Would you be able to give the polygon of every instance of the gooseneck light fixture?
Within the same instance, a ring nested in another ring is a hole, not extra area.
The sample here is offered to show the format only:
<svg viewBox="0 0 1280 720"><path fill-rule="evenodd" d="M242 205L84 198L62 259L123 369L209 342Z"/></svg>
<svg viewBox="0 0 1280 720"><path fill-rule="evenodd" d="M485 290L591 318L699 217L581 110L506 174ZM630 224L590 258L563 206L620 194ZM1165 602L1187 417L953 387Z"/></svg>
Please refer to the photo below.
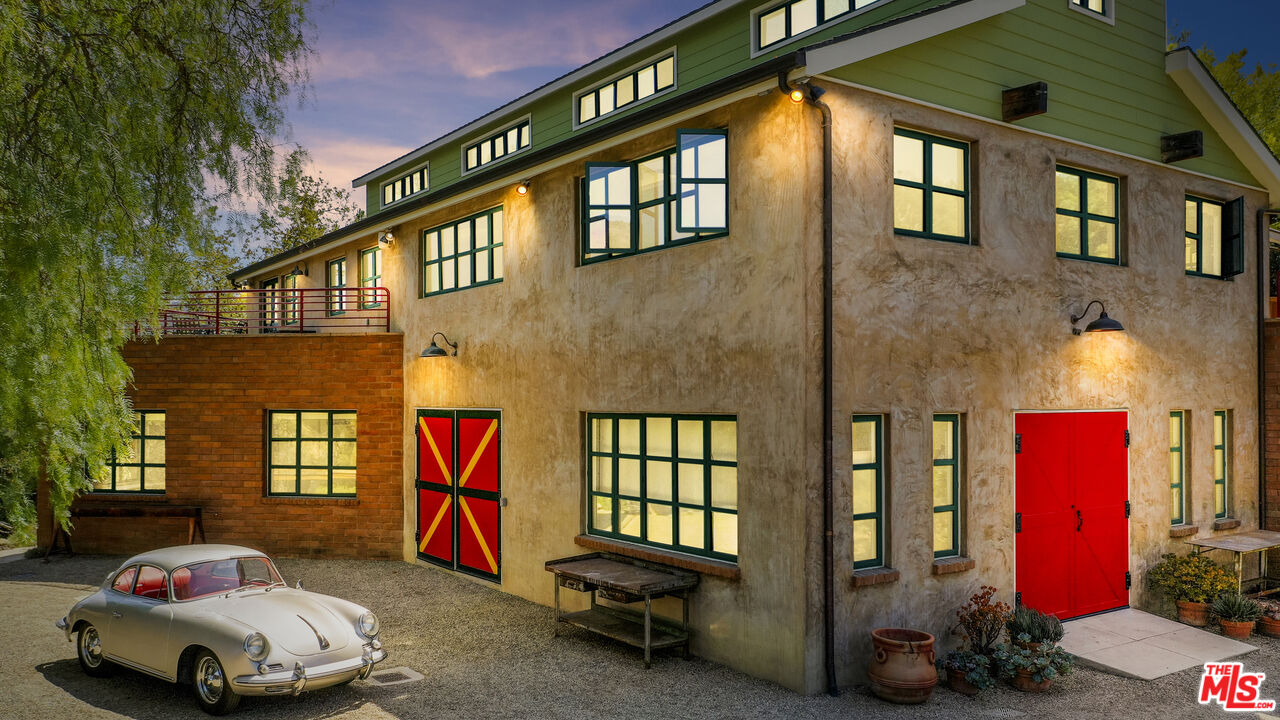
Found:
<svg viewBox="0 0 1280 720"><path fill-rule="evenodd" d="M425 358L430 358L452 356L457 356L458 352L458 345L452 342L441 332L435 332L431 339L431 344L421 352L420 357ZM440 337L446 345L454 351L450 353L436 343L435 338Z"/></svg>
<svg viewBox="0 0 1280 720"><path fill-rule="evenodd" d="M526 180L518 183L515 190L517 194L521 196L527 196L530 190L530 181Z"/></svg>
<svg viewBox="0 0 1280 720"><path fill-rule="evenodd" d="M1117 321L1109 317L1102 302L1098 300L1092 300L1079 315L1071 315L1070 320L1073 335L1080 335L1083 331L1075 325L1083 319L1093 305L1098 304L1100 311L1099 317L1084 327L1083 332L1103 332L1124 331L1124 327Z"/></svg>

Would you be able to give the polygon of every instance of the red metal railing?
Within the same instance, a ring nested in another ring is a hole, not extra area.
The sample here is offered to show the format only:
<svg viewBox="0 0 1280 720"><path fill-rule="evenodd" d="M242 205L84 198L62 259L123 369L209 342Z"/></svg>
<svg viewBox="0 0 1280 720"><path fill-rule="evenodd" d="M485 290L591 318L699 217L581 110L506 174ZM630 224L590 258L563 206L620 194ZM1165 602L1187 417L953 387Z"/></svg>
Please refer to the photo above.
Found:
<svg viewBox="0 0 1280 720"><path fill-rule="evenodd" d="M154 328L139 328L139 332L166 335L231 335L289 333L387 332L390 328L389 290L383 287L364 288L305 288L295 289L195 291L170 301L169 306L160 311L158 326Z"/></svg>

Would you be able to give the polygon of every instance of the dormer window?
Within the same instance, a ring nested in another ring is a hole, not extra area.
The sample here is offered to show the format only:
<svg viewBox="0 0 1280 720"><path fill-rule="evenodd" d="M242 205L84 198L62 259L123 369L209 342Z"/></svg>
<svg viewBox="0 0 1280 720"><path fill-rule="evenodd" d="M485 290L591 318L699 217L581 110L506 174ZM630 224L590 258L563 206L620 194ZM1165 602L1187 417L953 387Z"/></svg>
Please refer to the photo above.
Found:
<svg viewBox="0 0 1280 720"><path fill-rule="evenodd" d="M790 0L786 2L765 5L753 12L753 52L757 54L784 44L788 41L810 33L827 24L844 19L870 6L885 3L891 0Z"/></svg>
<svg viewBox="0 0 1280 720"><path fill-rule="evenodd" d="M382 203L384 207L400 201L429 189L429 167L425 165L382 185Z"/></svg>
<svg viewBox="0 0 1280 720"><path fill-rule="evenodd" d="M486 165L496 162L516 153L523 151L531 146L531 120L527 117L517 123L498 132L463 146L463 172L470 172Z"/></svg>
<svg viewBox="0 0 1280 720"><path fill-rule="evenodd" d="M577 125L582 125L625 109L660 94L673 90L676 86L676 73L675 48L653 58L603 83L575 94L575 117Z"/></svg>
<svg viewBox="0 0 1280 720"><path fill-rule="evenodd" d="M1114 16L1114 5L1116 0L1068 0L1068 6L1069 8L1103 21L1114 25L1115 21Z"/></svg>

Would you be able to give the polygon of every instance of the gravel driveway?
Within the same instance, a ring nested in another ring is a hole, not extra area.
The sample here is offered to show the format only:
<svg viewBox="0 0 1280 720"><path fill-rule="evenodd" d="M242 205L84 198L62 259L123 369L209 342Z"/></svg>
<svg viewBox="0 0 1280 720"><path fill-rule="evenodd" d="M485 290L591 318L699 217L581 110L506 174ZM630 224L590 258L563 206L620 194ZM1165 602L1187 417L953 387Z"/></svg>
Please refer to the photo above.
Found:
<svg viewBox="0 0 1280 720"><path fill-rule="evenodd" d="M307 589L338 595L371 608L379 615L391 657L380 669L404 665L426 676L422 681L382 687L366 682L287 698L245 698L235 716L262 718L674 718L697 717L766 718L1139 718L1226 717L1221 709L1194 704L1200 675L1194 669L1146 684L1085 670L1058 681L1048 694L1036 697L1002 687L970 699L940 688L926 706L898 707L879 702L860 687L846 689L840 697L805 697L709 662L659 655L652 669L645 672L636 651L562 625L561 637L552 637L552 610L441 572L404 563L280 559L277 564L290 583L300 577ZM107 680L94 680L80 672L73 648L53 626L74 601L87 594L122 558L80 556L55 558L48 566L32 559L0 563L0 604L8 621L0 624L0 717L33 718L204 718L185 689L126 670ZM1260 651L1243 659L1248 670L1267 672L1261 697L1280 699L1280 642L1255 636L1251 641Z"/></svg>

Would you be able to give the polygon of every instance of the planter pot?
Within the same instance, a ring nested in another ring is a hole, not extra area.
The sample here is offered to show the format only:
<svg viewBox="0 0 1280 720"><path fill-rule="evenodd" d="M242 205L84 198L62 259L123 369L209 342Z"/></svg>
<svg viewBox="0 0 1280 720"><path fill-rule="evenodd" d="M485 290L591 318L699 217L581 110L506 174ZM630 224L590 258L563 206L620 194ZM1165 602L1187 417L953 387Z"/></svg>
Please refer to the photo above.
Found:
<svg viewBox="0 0 1280 720"><path fill-rule="evenodd" d="M1034 653L1039 650L1043 643L1041 642L1022 642L1015 639L1012 643L1017 647L1030 650Z"/></svg>
<svg viewBox="0 0 1280 720"><path fill-rule="evenodd" d="M1274 638L1280 638L1280 619L1275 619L1264 616L1257 621L1256 629L1263 635Z"/></svg>
<svg viewBox="0 0 1280 720"><path fill-rule="evenodd" d="M1052 684L1052 679L1046 679L1038 683L1034 681L1030 670L1018 669L1013 679L1013 686L1020 691L1038 693L1045 692Z"/></svg>
<svg viewBox="0 0 1280 720"><path fill-rule="evenodd" d="M1231 638L1243 640L1248 639L1255 625L1255 621L1233 621L1218 619L1224 635Z"/></svg>
<svg viewBox="0 0 1280 720"><path fill-rule="evenodd" d="M1208 614L1209 604L1186 601L1176 601L1178 620L1183 623L1197 627L1205 627L1208 623Z"/></svg>
<svg viewBox="0 0 1280 720"><path fill-rule="evenodd" d="M938 680L935 664L934 636L921 631L896 628L883 628L872 631L873 657L867 672L872 691L881 699L902 704L914 704L926 702Z"/></svg>
<svg viewBox="0 0 1280 720"><path fill-rule="evenodd" d="M966 680L966 671L947 668L948 687L954 691L969 696L977 695L980 691L978 687Z"/></svg>

